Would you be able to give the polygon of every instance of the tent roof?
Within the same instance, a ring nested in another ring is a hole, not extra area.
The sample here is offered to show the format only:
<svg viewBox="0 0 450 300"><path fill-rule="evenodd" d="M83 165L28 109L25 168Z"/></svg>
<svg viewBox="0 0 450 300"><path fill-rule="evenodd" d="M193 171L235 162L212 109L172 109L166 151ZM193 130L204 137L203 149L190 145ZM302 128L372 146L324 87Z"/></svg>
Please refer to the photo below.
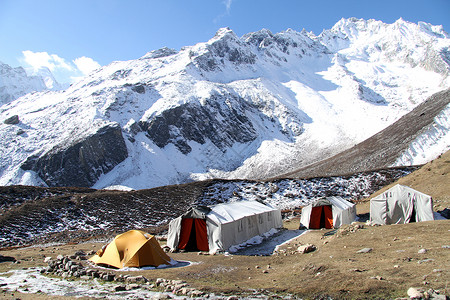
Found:
<svg viewBox="0 0 450 300"><path fill-rule="evenodd" d="M330 196L332 197L320 198L311 203L312 207L320 206L325 205L331 205L335 206L340 209L344 210L353 207L355 204L348 201L341 197L334 196Z"/></svg>
<svg viewBox="0 0 450 300"><path fill-rule="evenodd" d="M211 211L208 213L207 217L213 221L222 224L232 222L239 219L243 218L247 216L255 215L267 212L276 211L277 209L271 207L261 203L257 201L240 201L236 202L226 203L216 205L211 207Z"/></svg>
<svg viewBox="0 0 450 300"><path fill-rule="evenodd" d="M401 191L405 191L414 193L422 195L426 197L432 197L428 195L414 189L405 185L397 184L396 185L390 188L384 192L377 196L371 199L371 200L376 199L374 200L379 200L384 199L384 193L388 192Z"/></svg>

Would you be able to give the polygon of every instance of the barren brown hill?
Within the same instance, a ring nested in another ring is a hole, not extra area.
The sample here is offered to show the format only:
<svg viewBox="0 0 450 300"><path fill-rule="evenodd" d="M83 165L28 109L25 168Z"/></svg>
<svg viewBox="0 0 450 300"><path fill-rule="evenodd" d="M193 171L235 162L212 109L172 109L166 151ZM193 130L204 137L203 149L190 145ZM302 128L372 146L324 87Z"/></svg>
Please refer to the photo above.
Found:
<svg viewBox="0 0 450 300"><path fill-rule="evenodd" d="M395 162L402 152L406 150L412 141L432 126L434 119L450 102L450 88L433 95L413 110L385 129L357 145L345 151L334 156L310 165L279 176L281 178L308 178L320 176L335 176L389 167Z"/></svg>

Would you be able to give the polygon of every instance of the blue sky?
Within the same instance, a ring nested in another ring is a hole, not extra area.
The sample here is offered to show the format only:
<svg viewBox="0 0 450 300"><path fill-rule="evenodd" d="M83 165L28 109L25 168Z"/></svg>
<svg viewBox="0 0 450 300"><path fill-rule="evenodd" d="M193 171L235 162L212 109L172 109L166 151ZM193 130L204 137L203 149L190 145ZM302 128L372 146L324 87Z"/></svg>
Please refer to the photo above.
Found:
<svg viewBox="0 0 450 300"><path fill-rule="evenodd" d="M175 49L209 40L220 27L230 27L238 36L265 28L275 33L291 28L299 31L303 29L319 34L322 30L331 28L339 19L351 17L380 20L387 23L392 23L399 18L412 22L424 21L436 25L443 25L446 31L450 33L450 0L380 0L376 1L360 0L271 0L93 0L0 0L0 61L15 67L19 66L30 67L48 66L60 81L69 81L75 77L80 76L101 65L105 65L115 60L126 60L135 59L150 51L166 46Z"/></svg>

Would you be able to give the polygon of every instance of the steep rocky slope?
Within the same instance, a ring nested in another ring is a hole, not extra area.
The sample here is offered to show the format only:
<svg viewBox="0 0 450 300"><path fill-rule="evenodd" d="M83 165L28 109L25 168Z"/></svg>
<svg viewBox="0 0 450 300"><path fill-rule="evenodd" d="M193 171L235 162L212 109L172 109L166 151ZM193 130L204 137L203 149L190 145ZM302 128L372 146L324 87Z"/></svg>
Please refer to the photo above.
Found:
<svg viewBox="0 0 450 300"><path fill-rule="evenodd" d="M434 142L439 141L445 143L438 149L445 150L450 147L449 133L448 135L450 114L450 90L448 89L432 96L413 110L385 129L357 145L339 154L303 168L280 176L280 178L287 177L298 177L302 178L320 176L333 176L358 172L365 170L388 167L399 164L399 160L401 161L402 154L408 154L411 150L411 146L415 140L425 139L431 142L431 146L425 145L418 149L413 150L419 152L430 152Z"/></svg>

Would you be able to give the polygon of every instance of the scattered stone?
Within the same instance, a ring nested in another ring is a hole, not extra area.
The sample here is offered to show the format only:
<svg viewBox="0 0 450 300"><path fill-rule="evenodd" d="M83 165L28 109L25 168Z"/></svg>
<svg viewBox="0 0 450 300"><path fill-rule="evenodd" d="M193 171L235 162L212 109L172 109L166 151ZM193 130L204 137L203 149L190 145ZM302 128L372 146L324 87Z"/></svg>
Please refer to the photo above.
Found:
<svg viewBox="0 0 450 300"><path fill-rule="evenodd" d="M107 281L113 281L115 277L115 275L113 274L104 274L101 278L102 280Z"/></svg>
<svg viewBox="0 0 450 300"><path fill-rule="evenodd" d="M132 284L127 284L126 286L126 290L132 290L140 288L140 285L136 283L130 283Z"/></svg>
<svg viewBox="0 0 450 300"><path fill-rule="evenodd" d="M263 270L263 274L264 273L266 274L270 272L267 270Z"/></svg>
<svg viewBox="0 0 450 300"><path fill-rule="evenodd" d="M427 251L427 249L423 248L419 250L418 253L419 254L425 254Z"/></svg>
<svg viewBox="0 0 450 300"><path fill-rule="evenodd" d="M188 296L190 296L195 298L197 297L201 297L205 295L205 293L199 290L194 290L190 292L189 291ZM209 297L204 297L207 298Z"/></svg>
<svg viewBox="0 0 450 300"><path fill-rule="evenodd" d="M407 294L410 298L411 299L422 299L424 295L422 295L424 294L417 289L412 287L408 289Z"/></svg>
<svg viewBox="0 0 450 300"><path fill-rule="evenodd" d="M442 245L442 248L446 249L450 249L450 245Z"/></svg>
<svg viewBox="0 0 450 300"><path fill-rule="evenodd" d="M44 262L47 263L53 258L50 257L45 257Z"/></svg>
<svg viewBox="0 0 450 300"><path fill-rule="evenodd" d="M363 269L355 268L356 269L352 269L349 271L358 272L364 272L367 270Z"/></svg>
<svg viewBox="0 0 450 300"><path fill-rule="evenodd" d="M86 255L85 251L81 250L79 250L75 252L74 255L77 256L86 256Z"/></svg>
<svg viewBox="0 0 450 300"><path fill-rule="evenodd" d="M15 125L19 123L19 119L18 115L14 115L10 117L5 120L4 119L4 124L13 125Z"/></svg>
<svg viewBox="0 0 450 300"><path fill-rule="evenodd" d="M122 291L126 291L126 286L122 285L117 285L113 287L113 290L116 292Z"/></svg>
<svg viewBox="0 0 450 300"><path fill-rule="evenodd" d="M315 245L311 244L307 244L305 245L299 246L297 250L298 253L302 253L303 254L312 252L316 250L317 249Z"/></svg>
<svg viewBox="0 0 450 300"><path fill-rule="evenodd" d="M166 283L166 280L163 278L157 278L155 282L156 285L158 286L162 285Z"/></svg>
<svg viewBox="0 0 450 300"><path fill-rule="evenodd" d="M144 276L140 275L141 276L131 276L126 278L125 281L125 282L130 283L144 283L148 281Z"/></svg>
<svg viewBox="0 0 450 300"><path fill-rule="evenodd" d="M372 279L379 280L380 281L385 279L381 276L374 276L369 278Z"/></svg>
<svg viewBox="0 0 450 300"><path fill-rule="evenodd" d="M170 295L162 293L158 293L154 295L153 294L151 299L158 300L169 299L173 298Z"/></svg>
<svg viewBox="0 0 450 300"><path fill-rule="evenodd" d="M434 259L425 259L424 260L420 260L419 259L418 264L426 263L434 261Z"/></svg>
<svg viewBox="0 0 450 300"><path fill-rule="evenodd" d="M371 248L364 248L356 252L359 253L368 253L372 252L373 249Z"/></svg>

